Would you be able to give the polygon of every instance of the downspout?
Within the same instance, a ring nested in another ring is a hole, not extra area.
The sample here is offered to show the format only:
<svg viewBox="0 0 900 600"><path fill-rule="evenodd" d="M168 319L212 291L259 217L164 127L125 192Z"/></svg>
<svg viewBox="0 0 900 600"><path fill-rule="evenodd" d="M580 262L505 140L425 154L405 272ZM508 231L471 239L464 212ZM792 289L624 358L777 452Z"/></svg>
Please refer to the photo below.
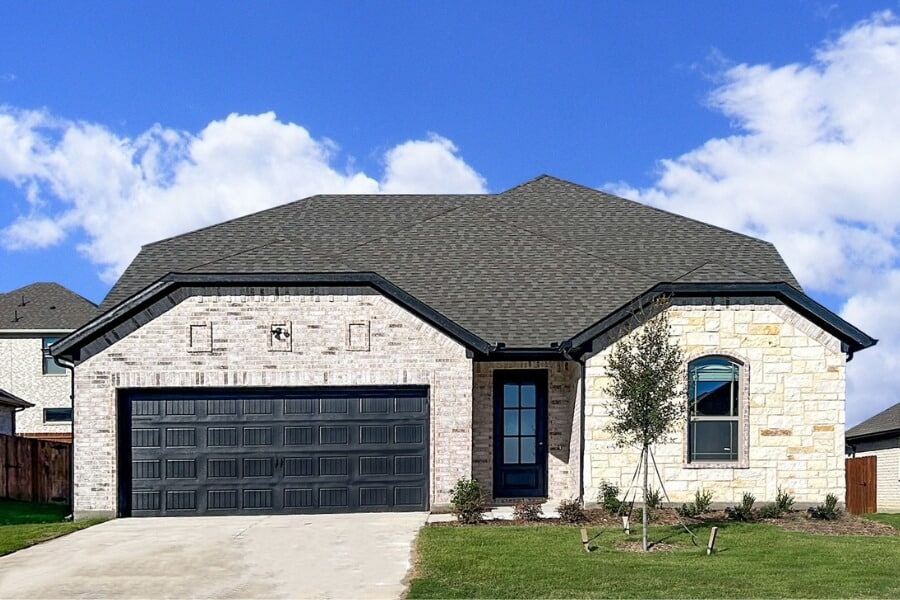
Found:
<svg viewBox="0 0 900 600"><path fill-rule="evenodd" d="M74 520L74 495L75 475L74 471L75 429L75 363L54 355L53 359L56 364L66 369L70 372L70 400L72 408L72 416L70 430L72 438L69 461L70 476L69 497L69 503L72 520Z"/></svg>
<svg viewBox="0 0 900 600"><path fill-rule="evenodd" d="M569 341L560 345L560 353L568 360L573 361L578 363L580 367L580 415L579 424L580 428L579 449L579 485L578 500L584 506L584 494L585 490L584 481L584 475L586 459L586 441L585 437L586 433L586 360L583 353L578 359L572 357L570 353L572 346L571 342Z"/></svg>

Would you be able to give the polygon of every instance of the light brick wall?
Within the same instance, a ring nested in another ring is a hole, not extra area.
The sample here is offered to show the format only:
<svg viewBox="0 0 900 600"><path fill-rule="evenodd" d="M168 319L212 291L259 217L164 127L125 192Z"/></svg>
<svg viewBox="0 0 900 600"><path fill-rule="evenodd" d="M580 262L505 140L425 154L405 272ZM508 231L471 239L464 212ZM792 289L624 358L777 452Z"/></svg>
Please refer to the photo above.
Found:
<svg viewBox="0 0 900 600"><path fill-rule="evenodd" d="M465 348L388 299L367 288L319 288L275 296L193 296L76 367L75 511L77 517L116 513L116 393L119 388L188 387L367 385L430 385L431 429L430 465L432 505L449 503L448 492L459 478L471 476L472 450L472 365ZM292 332L289 351L270 350L272 325L289 323ZM368 350L348 350L350 324L369 325ZM212 351L202 351L204 341L195 339L195 351L189 351L191 326L195 326L196 339L204 326L212 327Z"/></svg>
<svg viewBox="0 0 900 600"><path fill-rule="evenodd" d="M18 413L16 417L16 433L47 433L68 434L71 430L71 423L43 423L43 408L65 408L71 406L70 395L70 374L66 372L62 374L43 374L42 345L42 337L64 337L68 332L59 332L39 335L8 334L0 337L0 388L35 405Z"/></svg>
<svg viewBox="0 0 900 600"><path fill-rule="evenodd" d="M688 359L710 354L723 354L737 358L745 365L748 388L748 468L703 468L686 462L686 426L682 423L673 434L673 441L653 448L667 490L673 502L687 502L700 487L714 492L714 502L736 503L745 491L754 494L759 502L774 500L779 485L794 495L798 503L821 503L828 492L844 497L844 475L843 452L845 367L839 341L782 304L758 299L736 299L727 306L678 301L668 309L672 338L679 343ZM587 361L587 446L586 501L594 501L603 479L627 489L639 457L639 449L618 449L606 428L609 424L606 365L611 346Z"/></svg>
<svg viewBox="0 0 900 600"><path fill-rule="evenodd" d="M580 366L575 362L530 361L526 362L475 362L474 367L473 412L473 475L479 482L486 497L494 500L493 495L493 379L495 371L501 369L541 369L548 371L548 500L554 507L560 500L578 496L578 486L580 419L579 399L580 389Z"/></svg>
<svg viewBox="0 0 900 600"><path fill-rule="evenodd" d="M876 500L878 512L885 512L900 513L900 439L896 439L872 443L860 442L855 444L857 451L853 456L858 457L877 456L876 472Z"/></svg>

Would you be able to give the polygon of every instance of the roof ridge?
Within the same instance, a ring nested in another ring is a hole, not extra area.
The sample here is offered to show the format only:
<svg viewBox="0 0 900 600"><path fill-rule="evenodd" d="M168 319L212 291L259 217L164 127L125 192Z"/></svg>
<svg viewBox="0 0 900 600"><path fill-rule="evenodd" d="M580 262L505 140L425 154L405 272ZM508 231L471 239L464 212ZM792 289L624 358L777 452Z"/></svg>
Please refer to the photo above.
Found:
<svg viewBox="0 0 900 600"><path fill-rule="evenodd" d="M707 265L716 265L729 268L733 270L758 280L763 281L763 279L757 275L740 268L728 262L716 261L712 260L708 260L697 264L697 266L684 273L673 281L678 281L682 280L701 269Z"/></svg>
<svg viewBox="0 0 900 600"><path fill-rule="evenodd" d="M400 232L405 231L434 219L448 214L465 207L458 205L452 208L445 210L421 220L415 221L405 226L392 231L384 235L374 237L364 241L359 244L349 247L334 255L341 258L347 253L357 250L366 245L385 239L386 237L393 236Z"/></svg>

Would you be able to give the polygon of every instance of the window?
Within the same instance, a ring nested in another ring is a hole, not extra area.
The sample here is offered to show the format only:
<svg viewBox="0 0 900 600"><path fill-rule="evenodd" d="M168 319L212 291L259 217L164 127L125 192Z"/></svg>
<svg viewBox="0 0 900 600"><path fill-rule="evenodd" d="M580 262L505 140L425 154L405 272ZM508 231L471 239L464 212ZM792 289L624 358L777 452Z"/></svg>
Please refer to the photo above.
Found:
<svg viewBox="0 0 900 600"><path fill-rule="evenodd" d="M56 337L45 337L42 341L43 365L43 374L65 374L65 368L59 365L54 360L49 354L48 348L60 338Z"/></svg>
<svg viewBox="0 0 900 600"><path fill-rule="evenodd" d="M688 462L738 462L741 450L741 365L723 357L705 357L689 363L689 387L688 391L689 413L688 433L689 443Z"/></svg>
<svg viewBox="0 0 900 600"><path fill-rule="evenodd" d="M68 422L72 421L72 408L44 408L44 422Z"/></svg>

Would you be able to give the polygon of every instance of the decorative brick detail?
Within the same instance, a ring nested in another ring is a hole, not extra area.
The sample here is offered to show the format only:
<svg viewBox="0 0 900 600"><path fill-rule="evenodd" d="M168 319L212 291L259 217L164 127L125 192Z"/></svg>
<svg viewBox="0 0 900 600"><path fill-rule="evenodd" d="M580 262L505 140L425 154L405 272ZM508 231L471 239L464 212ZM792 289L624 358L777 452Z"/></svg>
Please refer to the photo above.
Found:
<svg viewBox="0 0 900 600"><path fill-rule="evenodd" d="M764 429L760 430L760 436L788 436L792 435L792 431L789 429Z"/></svg>
<svg viewBox="0 0 900 600"><path fill-rule="evenodd" d="M118 388L400 385L428 385L430 396L430 489L432 506L449 503L449 491L458 479L471 476L472 454L472 364L464 347L388 299L367 288L293 288L274 294L247 295L236 289L223 288L220 296L191 295L76 367L75 515L115 512L117 491L116 402ZM170 341L195 323L209 323L212 329L212 352L192 353ZM291 322L291 352L269 352L269 342L272 324ZM347 323L367 323L369 352L346 350Z"/></svg>

